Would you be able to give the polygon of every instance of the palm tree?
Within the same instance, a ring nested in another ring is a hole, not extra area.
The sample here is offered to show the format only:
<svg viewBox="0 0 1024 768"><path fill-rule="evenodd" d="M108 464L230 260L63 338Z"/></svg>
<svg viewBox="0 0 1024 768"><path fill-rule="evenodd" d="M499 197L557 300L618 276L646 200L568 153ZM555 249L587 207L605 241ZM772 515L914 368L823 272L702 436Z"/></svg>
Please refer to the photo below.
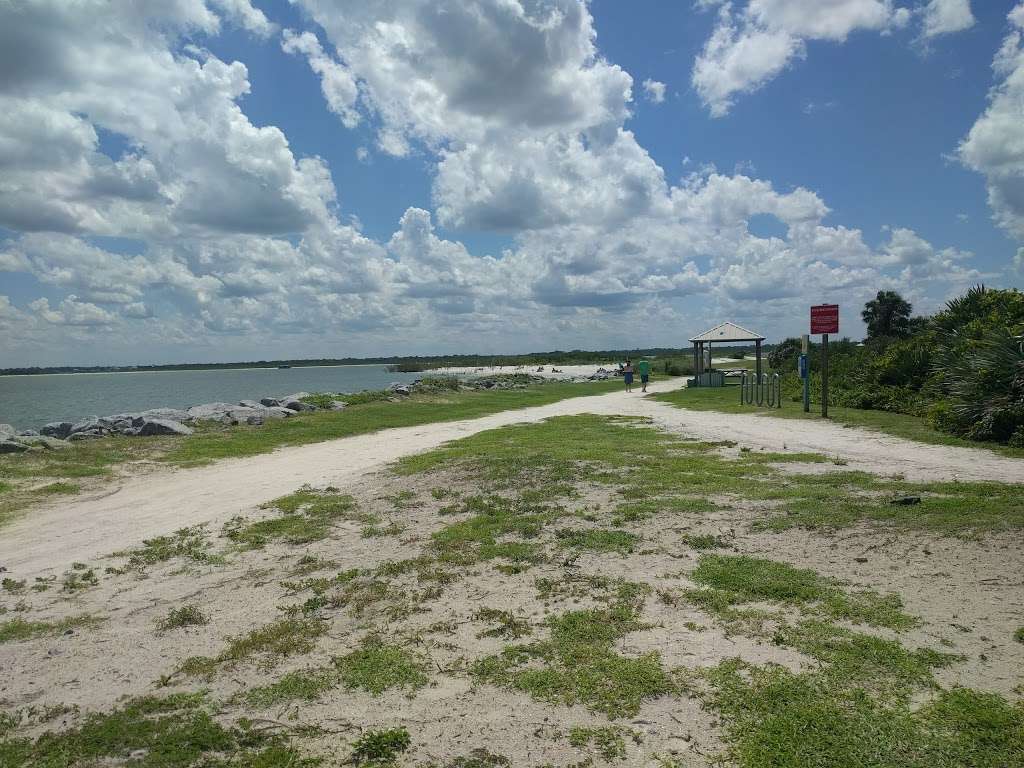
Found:
<svg viewBox="0 0 1024 768"><path fill-rule="evenodd" d="M861 314L863 320L867 326L867 338L872 339L884 337L907 337L910 332L910 316L913 306L895 291L879 291L874 299L866 302L865 307Z"/></svg>

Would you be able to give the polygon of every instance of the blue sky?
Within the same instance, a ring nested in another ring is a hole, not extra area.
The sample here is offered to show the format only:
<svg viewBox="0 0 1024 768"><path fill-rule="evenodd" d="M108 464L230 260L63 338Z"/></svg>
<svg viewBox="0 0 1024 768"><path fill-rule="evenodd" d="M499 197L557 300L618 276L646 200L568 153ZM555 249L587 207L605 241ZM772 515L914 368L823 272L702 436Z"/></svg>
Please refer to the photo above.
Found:
<svg viewBox="0 0 1024 768"><path fill-rule="evenodd" d="M146 362L673 345L724 319L749 324L774 339L805 331L808 304L834 300L843 306L843 333L860 337L859 307L878 289L898 289L926 313L974 282L1020 286L1024 264L1024 3L957 0L700 0L680 3L559 0L335 3L328 0L168 2L157 10L116 12L106 3L72 5L39 1L0 9L0 158L0 347L6 365Z"/></svg>

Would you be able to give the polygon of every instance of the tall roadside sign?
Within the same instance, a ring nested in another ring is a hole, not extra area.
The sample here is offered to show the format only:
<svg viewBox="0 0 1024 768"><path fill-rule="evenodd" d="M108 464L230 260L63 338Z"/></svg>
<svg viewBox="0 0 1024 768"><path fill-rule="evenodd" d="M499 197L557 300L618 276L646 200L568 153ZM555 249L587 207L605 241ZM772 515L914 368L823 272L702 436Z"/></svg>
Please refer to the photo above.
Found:
<svg viewBox="0 0 1024 768"><path fill-rule="evenodd" d="M810 309L810 334L822 334L822 417L828 417L828 380L829 376L828 357L828 334L839 334L839 305L831 304L814 305Z"/></svg>

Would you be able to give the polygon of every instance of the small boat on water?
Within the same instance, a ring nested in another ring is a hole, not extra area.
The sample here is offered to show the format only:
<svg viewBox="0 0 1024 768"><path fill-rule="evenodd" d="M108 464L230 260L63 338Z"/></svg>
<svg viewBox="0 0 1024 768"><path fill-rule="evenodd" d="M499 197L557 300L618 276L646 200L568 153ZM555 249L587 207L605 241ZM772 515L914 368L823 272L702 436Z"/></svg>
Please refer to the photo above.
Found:
<svg viewBox="0 0 1024 768"><path fill-rule="evenodd" d="M289 365L280 365L276 367L279 369L289 369L293 366Z"/></svg>

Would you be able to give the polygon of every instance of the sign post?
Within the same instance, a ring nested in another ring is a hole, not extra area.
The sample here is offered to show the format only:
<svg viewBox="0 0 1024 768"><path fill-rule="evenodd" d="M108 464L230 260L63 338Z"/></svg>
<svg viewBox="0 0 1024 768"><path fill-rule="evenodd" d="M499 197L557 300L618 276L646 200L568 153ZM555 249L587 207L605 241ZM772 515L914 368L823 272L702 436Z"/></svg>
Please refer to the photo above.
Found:
<svg viewBox="0 0 1024 768"><path fill-rule="evenodd" d="M801 354L799 358L799 374L802 381L802 389L803 411L808 414L810 407L810 377L808 353L809 345L809 335L805 334L802 337L802 343Z"/></svg>
<svg viewBox="0 0 1024 768"><path fill-rule="evenodd" d="M822 334L822 416L828 418L828 379L829 375L828 362L828 334L839 334L839 305L826 304L813 306L810 310L810 334Z"/></svg>

